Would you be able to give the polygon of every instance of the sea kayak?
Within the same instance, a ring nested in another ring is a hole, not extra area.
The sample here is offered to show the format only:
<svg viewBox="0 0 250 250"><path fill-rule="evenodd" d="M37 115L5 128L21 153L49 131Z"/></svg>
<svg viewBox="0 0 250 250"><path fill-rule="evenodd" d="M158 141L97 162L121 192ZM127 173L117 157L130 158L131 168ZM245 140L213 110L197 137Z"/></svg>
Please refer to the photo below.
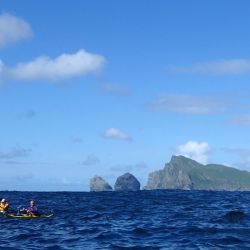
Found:
<svg viewBox="0 0 250 250"><path fill-rule="evenodd" d="M53 213L47 214L35 215L23 214L19 214L7 213L6 212L5 217L10 218L26 219L30 219L45 218L49 218L53 216L54 215Z"/></svg>

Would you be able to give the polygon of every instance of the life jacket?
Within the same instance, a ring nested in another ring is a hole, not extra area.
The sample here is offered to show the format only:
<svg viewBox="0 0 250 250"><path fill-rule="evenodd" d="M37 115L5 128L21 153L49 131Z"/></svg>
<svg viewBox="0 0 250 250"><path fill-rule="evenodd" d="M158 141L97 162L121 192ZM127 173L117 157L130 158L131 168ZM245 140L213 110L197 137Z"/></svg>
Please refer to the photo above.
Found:
<svg viewBox="0 0 250 250"><path fill-rule="evenodd" d="M6 201L5 203L1 202L0 205L0 211L3 212L3 211L7 211L7 210L9 206L9 205Z"/></svg>
<svg viewBox="0 0 250 250"><path fill-rule="evenodd" d="M37 208L35 207L28 207L27 209L27 213L30 214L37 214Z"/></svg>

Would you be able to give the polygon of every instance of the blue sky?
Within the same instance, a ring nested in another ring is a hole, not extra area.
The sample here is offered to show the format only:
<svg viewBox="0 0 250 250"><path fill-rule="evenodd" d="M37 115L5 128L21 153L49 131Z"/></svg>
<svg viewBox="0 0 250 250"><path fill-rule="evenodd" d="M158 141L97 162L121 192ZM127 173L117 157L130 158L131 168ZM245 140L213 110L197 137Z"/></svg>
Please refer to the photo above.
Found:
<svg viewBox="0 0 250 250"><path fill-rule="evenodd" d="M47 1L24 1L2 0L0 7L0 114L1 118L0 143L0 164L1 168L0 189L19 190L51 190L87 191L89 184L89 179L95 175L102 175L112 186L118 176L128 171L138 177L144 187L149 173L163 167L173 154L182 154L203 163L222 163L242 169L250 170L250 97L250 64L249 1L166 1L96 1Z"/></svg>

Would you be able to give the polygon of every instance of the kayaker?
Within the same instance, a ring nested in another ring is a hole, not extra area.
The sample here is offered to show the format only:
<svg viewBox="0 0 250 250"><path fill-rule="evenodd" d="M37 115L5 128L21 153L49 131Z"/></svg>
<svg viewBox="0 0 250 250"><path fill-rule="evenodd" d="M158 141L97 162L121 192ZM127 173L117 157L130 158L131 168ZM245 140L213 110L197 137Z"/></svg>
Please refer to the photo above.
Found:
<svg viewBox="0 0 250 250"><path fill-rule="evenodd" d="M24 210L27 214L32 215L39 215L38 211L35 205L35 201L33 200L30 201L30 206L26 209Z"/></svg>
<svg viewBox="0 0 250 250"><path fill-rule="evenodd" d="M7 203L6 199L2 199L0 203L0 212L6 212L8 210L9 206L8 201Z"/></svg>

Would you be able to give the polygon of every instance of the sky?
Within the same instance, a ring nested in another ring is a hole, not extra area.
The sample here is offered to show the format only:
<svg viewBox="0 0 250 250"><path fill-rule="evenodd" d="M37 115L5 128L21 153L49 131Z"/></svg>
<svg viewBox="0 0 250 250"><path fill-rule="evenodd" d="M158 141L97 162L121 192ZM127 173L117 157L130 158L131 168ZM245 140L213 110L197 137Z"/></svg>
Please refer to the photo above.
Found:
<svg viewBox="0 0 250 250"><path fill-rule="evenodd" d="M178 1L162 0L132 1L70 0L28 0L22 1L0 0L0 115L1 119L0 140L0 190L69 191L89 191L89 179L96 175L101 176L113 186L118 176L130 172L138 178L142 186L146 184L149 173L163 168L173 155L183 155L204 164L218 163L244 170L250 170L250 31L250 2L246 0L234 1L230 0Z"/></svg>

